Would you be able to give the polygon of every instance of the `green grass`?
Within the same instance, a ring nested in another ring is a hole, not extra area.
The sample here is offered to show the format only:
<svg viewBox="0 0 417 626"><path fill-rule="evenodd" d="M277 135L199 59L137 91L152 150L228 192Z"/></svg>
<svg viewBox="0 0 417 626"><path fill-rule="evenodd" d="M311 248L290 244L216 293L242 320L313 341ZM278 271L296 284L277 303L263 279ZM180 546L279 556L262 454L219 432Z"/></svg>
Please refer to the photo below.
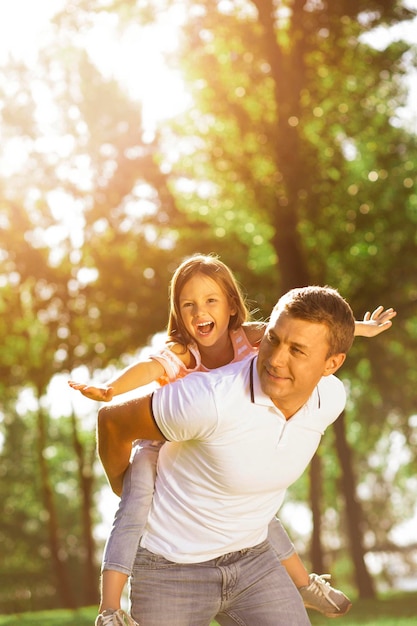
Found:
<svg viewBox="0 0 417 626"><path fill-rule="evenodd" d="M381 597L377 600L362 600L354 601L351 609L347 615L337 620L337 624L343 626L416 626L417 622L417 593L399 594L391 594L385 597ZM329 619L313 611L309 613L313 626L329 624Z"/></svg>
<svg viewBox="0 0 417 626"><path fill-rule="evenodd" d="M398 594L367 601L363 600L354 602L352 609L347 615L336 622L342 626L417 626L417 593L409 593L407 594ZM0 616L0 626L15 626L23 624L29 626L93 626L96 615L96 607L88 607L74 611L66 610L46 611L14 615ZM334 623L316 612L311 612L310 615L313 626L328 625ZM217 626L214 621L211 626Z"/></svg>
<svg viewBox="0 0 417 626"><path fill-rule="evenodd" d="M96 608L89 607L76 610L77 611L65 610L43 611L4 616L0 616L0 625L5 626L23 624L30 626L92 626L97 613Z"/></svg>
<svg viewBox="0 0 417 626"><path fill-rule="evenodd" d="M67 610L44 611L3 616L0 615L0 626L16 626L20 625L33 626L93 626L97 613L97 607L86 607L75 611ZM214 621L211 626L218 626Z"/></svg>

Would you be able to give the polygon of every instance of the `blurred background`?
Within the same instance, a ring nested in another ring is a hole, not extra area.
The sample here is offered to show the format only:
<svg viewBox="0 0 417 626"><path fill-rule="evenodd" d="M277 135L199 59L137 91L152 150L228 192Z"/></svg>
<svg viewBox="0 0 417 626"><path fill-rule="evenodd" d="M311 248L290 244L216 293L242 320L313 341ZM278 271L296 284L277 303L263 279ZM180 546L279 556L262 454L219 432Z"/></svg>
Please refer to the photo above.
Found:
<svg viewBox="0 0 417 626"><path fill-rule="evenodd" d="M342 417L329 429L309 471L291 488L280 516L311 572L331 572L339 589L366 599L388 589L417 589L417 177L416 0L327 0L18 0L0 3L0 500L0 613L97 604L100 555L118 499L110 493L96 456L94 427L98 405L67 388L67 379L103 381L162 340L168 313L168 284L176 265L194 252L215 253L235 272L257 317L265 319L278 297L290 287L308 284L332 284L350 301L357 319L380 304L399 311L392 329L373 339L358 338L340 374L349 392L348 406Z"/></svg>

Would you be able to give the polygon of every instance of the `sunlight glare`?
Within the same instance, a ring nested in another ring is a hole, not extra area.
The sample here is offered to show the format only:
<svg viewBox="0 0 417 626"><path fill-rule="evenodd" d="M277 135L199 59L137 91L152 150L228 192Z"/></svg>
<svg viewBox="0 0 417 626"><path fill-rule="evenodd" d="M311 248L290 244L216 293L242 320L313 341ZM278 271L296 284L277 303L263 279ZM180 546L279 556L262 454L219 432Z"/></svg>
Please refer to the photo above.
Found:
<svg viewBox="0 0 417 626"><path fill-rule="evenodd" d="M141 102L143 108L144 126L146 132L153 133L159 121L170 119L191 105L191 96L187 92L179 72L168 67L164 55L174 51L178 45L179 32L185 17L184 11L175 6L171 11L159 15L156 23L145 26L132 23L122 30L119 26L117 13L103 13L96 16L94 25L89 29L79 33L75 44L84 48L103 76L116 79L131 98ZM66 6L65 0L44 0L36 2L32 0L15 0L11 2L0 2L0 36L2 44L0 50L0 63L7 62L8 57L22 61L33 69L36 65L39 50L51 42L54 33L51 20L56 13ZM46 94L44 106L48 106Z"/></svg>
<svg viewBox="0 0 417 626"><path fill-rule="evenodd" d="M122 35L118 34L114 24L101 22L89 33L85 45L90 57L104 76L117 79L132 99L142 102L143 123L146 131L153 132L158 122L173 117L186 109L191 103L191 96L187 92L179 72L168 67L164 55L173 52L178 45L179 24L156 24L145 27L134 24L127 27Z"/></svg>
<svg viewBox="0 0 417 626"><path fill-rule="evenodd" d="M7 2L3 0L0 4L0 38L1 42L0 53L0 63L4 63L10 54L13 59L22 61L31 66L36 59L38 50L47 42L49 22L51 16L61 9L63 5L63 0L42 0L35 2L31 0L13 0L13 2Z"/></svg>
<svg viewBox="0 0 417 626"><path fill-rule="evenodd" d="M63 190L56 189L47 193L47 201L52 215L55 220L60 226L65 236L70 238L72 248L81 248L84 242L84 234L85 220L82 201L78 202ZM53 240L49 243L53 248Z"/></svg>

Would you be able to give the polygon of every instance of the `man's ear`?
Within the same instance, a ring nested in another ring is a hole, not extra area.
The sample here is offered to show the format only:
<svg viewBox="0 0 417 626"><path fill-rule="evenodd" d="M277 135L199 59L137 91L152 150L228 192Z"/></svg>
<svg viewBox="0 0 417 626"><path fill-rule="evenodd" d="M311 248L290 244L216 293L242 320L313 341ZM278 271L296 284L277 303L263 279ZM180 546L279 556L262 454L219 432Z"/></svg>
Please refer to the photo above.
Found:
<svg viewBox="0 0 417 626"><path fill-rule="evenodd" d="M344 362L346 358L346 353L338 353L340 354L333 355L327 359L324 371L322 376L327 376L333 374L341 367Z"/></svg>

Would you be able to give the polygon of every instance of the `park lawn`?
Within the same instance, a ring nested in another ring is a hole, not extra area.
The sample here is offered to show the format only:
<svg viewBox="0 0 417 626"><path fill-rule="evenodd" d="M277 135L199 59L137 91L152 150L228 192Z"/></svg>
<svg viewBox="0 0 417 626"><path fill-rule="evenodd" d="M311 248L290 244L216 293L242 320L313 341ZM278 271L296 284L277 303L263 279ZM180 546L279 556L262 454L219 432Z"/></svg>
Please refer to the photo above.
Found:
<svg viewBox="0 0 417 626"><path fill-rule="evenodd" d="M350 612L337 622L341 626L417 626L417 593L403 593L381 597L377 600L363 600L355 601ZM65 610L46 611L13 615L0 616L0 626L15 626L19 625L34 626L93 626L96 615L96 607L87 607L75 611ZM310 615L313 626L327 625L332 624L327 618L313 611ZM211 626L217 626L214 621Z"/></svg>
<svg viewBox="0 0 417 626"><path fill-rule="evenodd" d="M413 593L406 593L390 594L386 596L381 596L376 600L361 600L353 601L353 605L348 614L343 617L338 619L336 623L342 626L417 626L417 592ZM310 611L309 614L313 626L329 624L328 618L314 611Z"/></svg>
<svg viewBox="0 0 417 626"><path fill-rule="evenodd" d="M97 613L97 607L87 607L76 610L59 610L24 613L13 615L0 615L0 626L16 626L20 625L29 626L93 626ZM214 621L211 626L219 626Z"/></svg>

